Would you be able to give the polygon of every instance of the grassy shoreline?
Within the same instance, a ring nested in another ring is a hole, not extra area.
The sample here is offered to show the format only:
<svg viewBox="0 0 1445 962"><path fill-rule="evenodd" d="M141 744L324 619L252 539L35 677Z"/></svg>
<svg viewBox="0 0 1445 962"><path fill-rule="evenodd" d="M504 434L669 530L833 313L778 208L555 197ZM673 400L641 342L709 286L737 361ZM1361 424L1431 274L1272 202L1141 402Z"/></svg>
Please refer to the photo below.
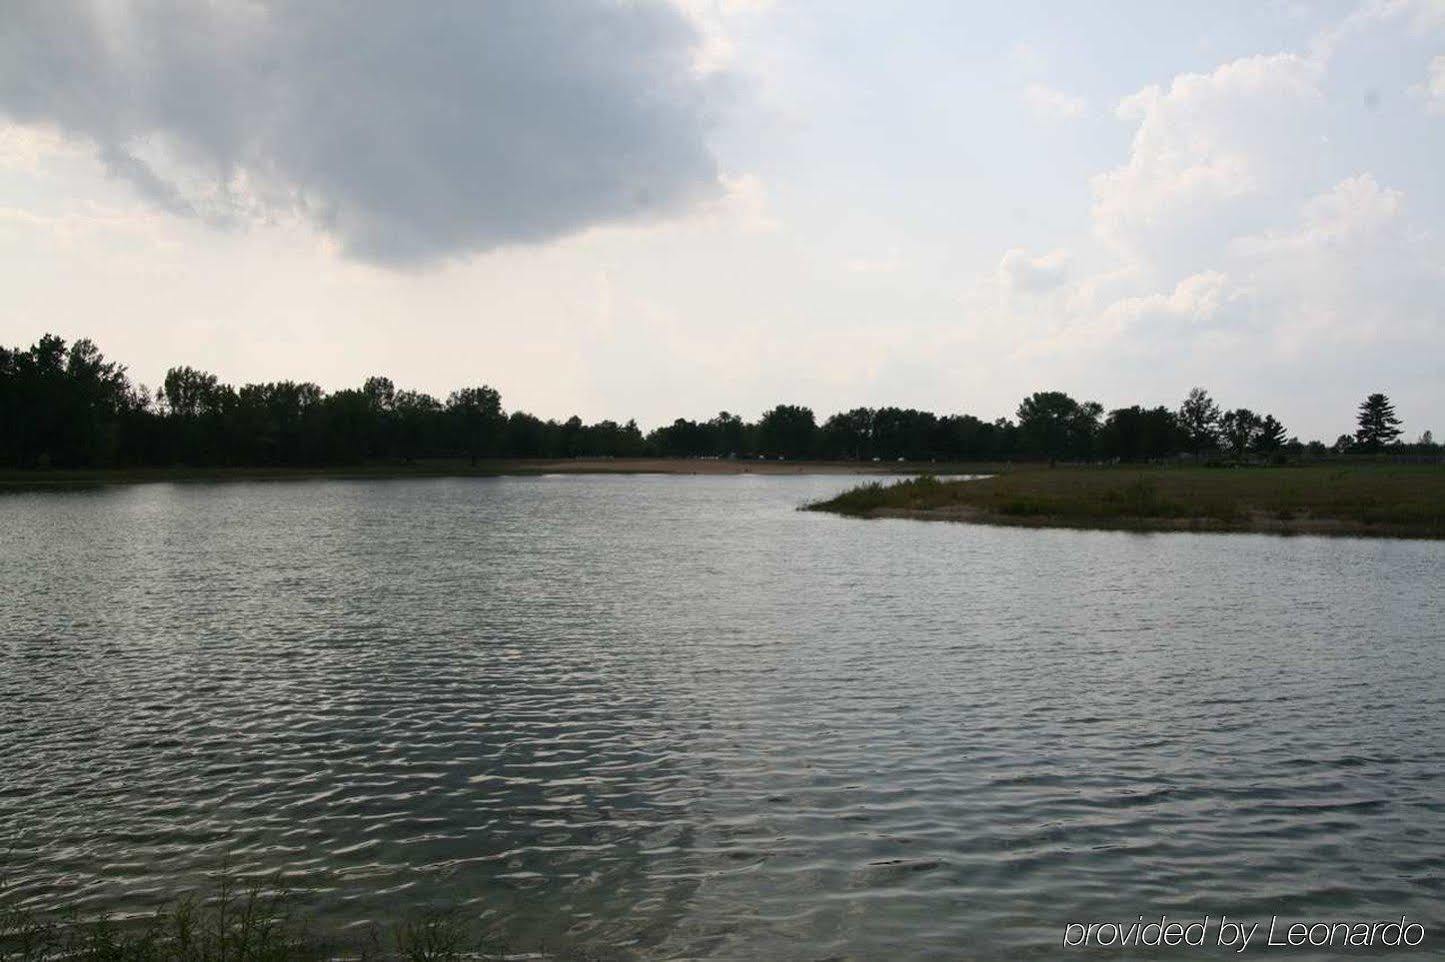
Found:
<svg viewBox="0 0 1445 962"><path fill-rule="evenodd" d="M923 462L846 462L743 459L640 458L579 458L571 459L484 459L473 465L465 459L419 461L411 464L383 463L328 467L201 467L65 469L0 469L0 490L123 484L336 479L356 480L373 479L518 476L561 474L793 475L965 474L995 470L998 466Z"/></svg>
<svg viewBox="0 0 1445 962"><path fill-rule="evenodd" d="M1085 528L1106 530L1230 532L1436 539L1445 538L1445 467L1385 465L1220 468L1172 467L1036 467L969 481L939 481L927 476L890 485L866 484L828 500L808 505L807 509L865 518L907 518L1011 526Z"/></svg>

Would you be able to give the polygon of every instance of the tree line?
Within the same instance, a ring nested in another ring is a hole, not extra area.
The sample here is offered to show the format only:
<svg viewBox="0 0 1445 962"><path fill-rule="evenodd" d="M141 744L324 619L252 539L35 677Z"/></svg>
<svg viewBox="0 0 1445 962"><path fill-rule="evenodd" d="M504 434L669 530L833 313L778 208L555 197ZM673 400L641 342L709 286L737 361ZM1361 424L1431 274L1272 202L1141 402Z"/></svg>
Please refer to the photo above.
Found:
<svg viewBox="0 0 1445 962"><path fill-rule="evenodd" d="M1278 419L1243 408L1224 410L1201 388L1192 389L1178 408L1131 406L1107 411L1095 401L1080 402L1060 391L1036 392L1022 401L1013 420L887 407L860 407L817 421L811 408L779 404L752 421L725 411L703 422L681 418L644 434L635 421L544 420L521 411L505 412L499 392L485 385L461 388L441 399L422 392L397 389L388 377L368 377L360 387L328 392L311 382L281 381L232 386L189 366L171 368L156 391L131 382L123 365L106 359L93 342L47 335L28 348L0 349L0 464L8 467L201 466L297 466L449 458L674 457L816 458L841 460L986 461L996 460L1145 461L1191 456L1198 459L1261 460L1389 451L1440 455L1427 431L1415 445L1400 444L1401 423L1384 394L1370 395L1358 411L1357 431L1329 445L1292 438Z"/></svg>

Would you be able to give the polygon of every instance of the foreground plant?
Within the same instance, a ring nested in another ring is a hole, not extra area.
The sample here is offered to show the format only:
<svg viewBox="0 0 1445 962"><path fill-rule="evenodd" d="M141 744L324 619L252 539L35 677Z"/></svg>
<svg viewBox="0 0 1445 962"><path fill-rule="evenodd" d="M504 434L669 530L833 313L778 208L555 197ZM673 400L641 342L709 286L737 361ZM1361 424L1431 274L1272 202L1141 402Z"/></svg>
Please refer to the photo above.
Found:
<svg viewBox="0 0 1445 962"><path fill-rule="evenodd" d="M253 883L241 888L227 871L217 875L214 890L207 898L189 894L144 919L119 921L107 916L85 919L72 912L56 917L44 916L7 903L0 885L0 962L321 962L325 960L354 960L358 962L459 962L463 960L501 960L511 957L505 948L488 939L457 910L424 911L385 929L372 928L363 939L346 942L319 934L308 919L295 912L284 888ZM559 956L531 954L529 958L598 959L589 953L570 952Z"/></svg>

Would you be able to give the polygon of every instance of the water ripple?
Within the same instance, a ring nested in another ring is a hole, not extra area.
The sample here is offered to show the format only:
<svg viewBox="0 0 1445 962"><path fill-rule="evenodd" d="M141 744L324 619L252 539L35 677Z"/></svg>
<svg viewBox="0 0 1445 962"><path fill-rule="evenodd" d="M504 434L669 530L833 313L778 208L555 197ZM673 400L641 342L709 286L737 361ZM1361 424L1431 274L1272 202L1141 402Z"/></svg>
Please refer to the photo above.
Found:
<svg viewBox="0 0 1445 962"><path fill-rule="evenodd" d="M571 478L150 486L0 497L0 858L9 893L31 906L133 912L150 908L227 860L243 875L276 872L337 926L391 917L403 906L461 902L520 945L576 940L654 959L1056 959L1065 921L1169 914L1419 919L1437 939L1445 864L1445 667L1437 544L1015 530L840 519L791 511L848 483L838 478Z"/></svg>

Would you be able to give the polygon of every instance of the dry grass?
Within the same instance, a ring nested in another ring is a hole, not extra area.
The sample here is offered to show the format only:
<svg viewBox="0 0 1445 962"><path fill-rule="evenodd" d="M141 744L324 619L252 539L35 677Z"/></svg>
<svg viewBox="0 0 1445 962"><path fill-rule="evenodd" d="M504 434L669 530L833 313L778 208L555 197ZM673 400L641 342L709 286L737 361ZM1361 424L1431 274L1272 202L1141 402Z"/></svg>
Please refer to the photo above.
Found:
<svg viewBox="0 0 1445 962"><path fill-rule="evenodd" d="M1024 469L976 481L943 482L926 477L890 485L867 484L809 508L858 516L911 516L1005 524L1162 530L1268 531L1434 538L1445 538L1445 466L1246 467L1248 468L1072 467Z"/></svg>

